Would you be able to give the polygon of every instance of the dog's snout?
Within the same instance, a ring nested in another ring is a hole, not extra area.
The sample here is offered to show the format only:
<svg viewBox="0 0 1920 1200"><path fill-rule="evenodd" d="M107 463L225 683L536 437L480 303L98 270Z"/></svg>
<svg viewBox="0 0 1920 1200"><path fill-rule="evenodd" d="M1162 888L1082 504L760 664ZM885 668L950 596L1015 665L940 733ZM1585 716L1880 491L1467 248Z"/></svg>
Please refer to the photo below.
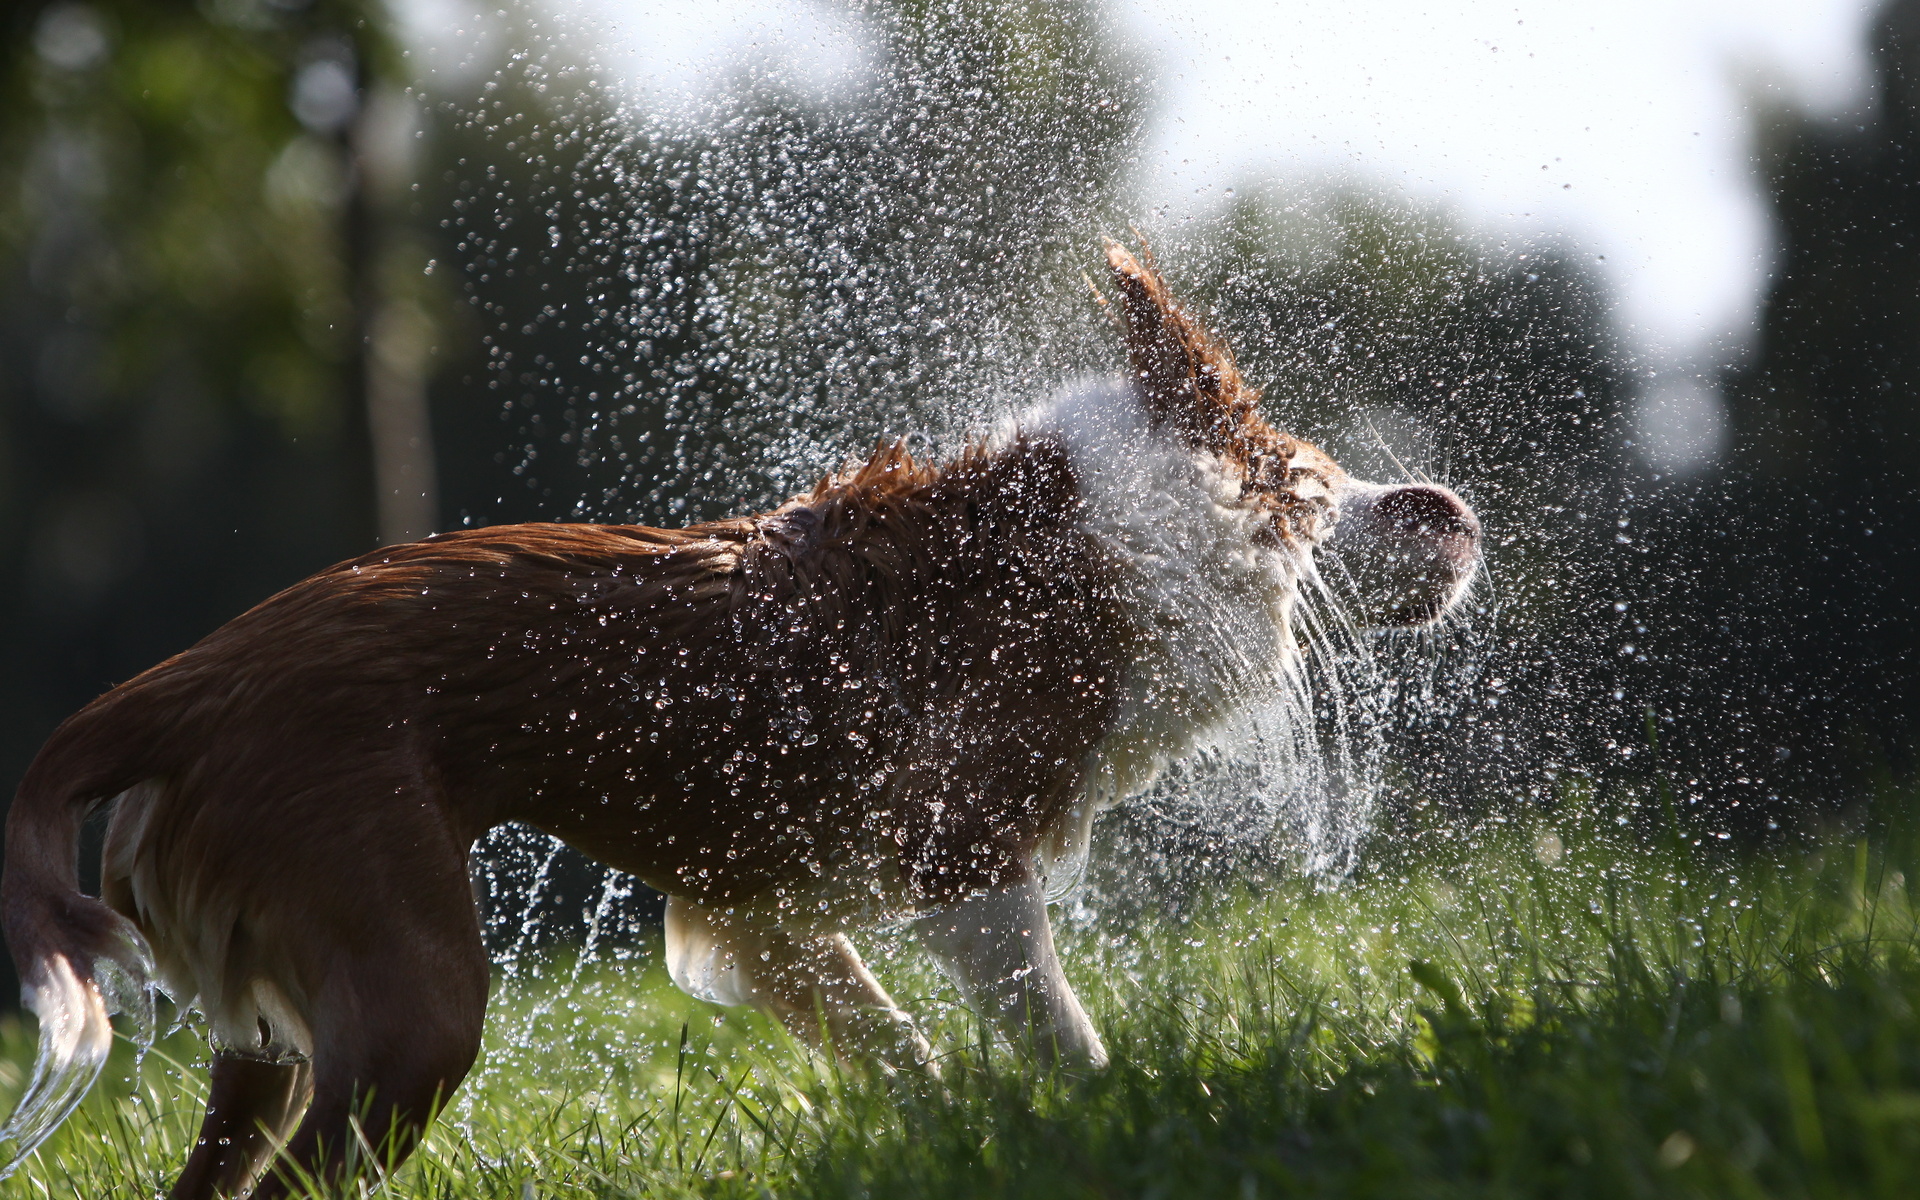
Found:
<svg viewBox="0 0 1920 1200"><path fill-rule="evenodd" d="M1354 483L1338 503L1340 513L1329 548L1351 586L1355 614L1366 624L1385 627L1426 624L1439 618L1460 599L1479 560L1481 533L1478 519L1468 505L1448 489L1428 484L1382 485Z"/></svg>
<svg viewBox="0 0 1920 1200"><path fill-rule="evenodd" d="M1464 502L1447 489L1426 485L1409 485L1390 488L1376 501L1375 510L1380 521L1403 534L1464 538L1477 543L1479 536L1478 520Z"/></svg>

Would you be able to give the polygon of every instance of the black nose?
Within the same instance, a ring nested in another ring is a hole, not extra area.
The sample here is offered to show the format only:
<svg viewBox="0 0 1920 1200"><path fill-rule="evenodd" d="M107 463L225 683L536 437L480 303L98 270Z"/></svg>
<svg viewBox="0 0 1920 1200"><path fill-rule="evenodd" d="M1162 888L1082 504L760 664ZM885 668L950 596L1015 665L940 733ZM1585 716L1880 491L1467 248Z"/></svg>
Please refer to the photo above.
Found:
<svg viewBox="0 0 1920 1200"><path fill-rule="evenodd" d="M1446 489L1427 485L1407 485L1390 489L1375 501L1375 519L1388 528L1402 534L1423 534L1439 537L1458 537L1476 545L1481 534L1477 518L1459 498Z"/></svg>

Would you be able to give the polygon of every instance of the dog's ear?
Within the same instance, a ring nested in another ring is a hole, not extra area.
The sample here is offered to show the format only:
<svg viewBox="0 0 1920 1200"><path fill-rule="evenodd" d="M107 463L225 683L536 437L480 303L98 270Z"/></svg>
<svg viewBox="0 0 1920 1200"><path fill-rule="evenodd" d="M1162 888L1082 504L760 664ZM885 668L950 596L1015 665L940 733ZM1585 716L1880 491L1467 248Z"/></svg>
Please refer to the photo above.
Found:
<svg viewBox="0 0 1920 1200"><path fill-rule="evenodd" d="M1234 438L1254 415L1258 392L1242 380L1227 349L1180 308L1153 266L1151 256L1143 241L1141 260L1116 241L1107 242L1107 256L1112 278L1119 296L1119 323L1133 381L1155 426L1169 424L1197 444L1213 448Z"/></svg>

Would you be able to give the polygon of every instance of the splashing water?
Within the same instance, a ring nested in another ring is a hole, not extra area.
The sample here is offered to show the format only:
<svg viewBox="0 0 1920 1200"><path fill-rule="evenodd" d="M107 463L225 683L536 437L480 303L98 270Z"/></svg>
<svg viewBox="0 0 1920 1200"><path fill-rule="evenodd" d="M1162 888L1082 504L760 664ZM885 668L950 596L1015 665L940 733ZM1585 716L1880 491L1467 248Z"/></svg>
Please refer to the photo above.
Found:
<svg viewBox="0 0 1920 1200"><path fill-rule="evenodd" d="M487 321L491 382L514 445L512 473L541 516L679 523L767 507L887 436L911 436L916 452L950 450L1073 380L1115 369L1114 340L1086 298L1081 272L1100 236L1130 224L1125 182L1140 151L1149 89L1132 50L1089 7L973 3L937 6L911 18L883 3L848 10L870 71L861 88L822 95L784 87L776 73L748 74L697 102L660 110L601 84L615 74L582 51L593 31L562 20L543 54L523 54L490 81L478 106L453 103L473 144L471 188L454 205L470 300ZM1334 879L1351 870L1387 782L1390 730L1396 722L1444 719L1477 661L1460 626L1384 639L1357 631L1340 597L1341 580L1308 575L1295 615L1302 660L1135 802L1159 827ZM475 855L496 905L489 934L509 987L526 987L534 1003L521 1039L571 1003L583 970L631 908L632 883L610 872L583 898L586 947L557 980L538 964L543 900L564 857L549 838L513 827L491 834ZM1209 630L1221 654L1238 653L1235 629Z"/></svg>
<svg viewBox="0 0 1920 1200"><path fill-rule="evenodd" d="M518 476L552 516L670 519L722 515L775 502L879 437L918 433L950 446L1068 376L1105 368L1108 345L1085 298L1080 250L1127 223L1120 181L1140 142L1144 92L1115 36L1082 6L943 5L913 17L874 3L850 11L877 64L867 88L824 107L782 90L777 79L747 77L696 106L655 111L594 82L610 74L596 65L562 65L565 49L594 42L592 29L565 28L489 82L480 108L459 108L473 188L457 197L451 226L468 261L469 297L489 325L492 383L519 447Z"/></svg>

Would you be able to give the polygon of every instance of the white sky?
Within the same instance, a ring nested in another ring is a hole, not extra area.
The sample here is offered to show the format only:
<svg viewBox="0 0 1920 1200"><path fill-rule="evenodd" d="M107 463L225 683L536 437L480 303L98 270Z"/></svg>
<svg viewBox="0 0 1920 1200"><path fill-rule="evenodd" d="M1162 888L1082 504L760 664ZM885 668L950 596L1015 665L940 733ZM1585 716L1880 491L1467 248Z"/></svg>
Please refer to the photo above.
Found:
<svg viewBox="0 0 1920 1200"><path fill-rule="evenodd" d="M1445 204L1468 223L1519 236L1558 236L1606 262L1597 264L1618 298L1622 332L1655 362L1716 361L1748 340L1772 261L1773 236L1751 163L1753 108L1772 100L1831 114L1864 104L1870 77L1865 46L1873 5L1847 0L1503 0L1278 0L1121 0L1129 29L1157 53L1166 103L1154 127L1143 193L1170 208L1203 207L1224 188L1268 172L1311 179L1337 175Z"/></svg>
<svg viewBox="0 0 1920 1200"><path fill-rule="evenodd" d="M1751 162L1753 109L1781 102L1828 114L1861 109L1868 97L1867 32L1876 4L1847 0L1110 0L1120 31L1148 54L1158 102L1138 183L1141 198L1166 221L1208 212L1228 189L1274 178L1395 188L1494 235L1553 238L1589 256L1614 291L1621 331L1652 367L1712 366L1748 344L1775 247ZM856 25L821 0L544 0L571 33L585 36L611 80L648 105L689 108L745 71L775 72L797 89L829 101L837 89L856 87L872 62ZM462 0L399 0L421 42L445 41Z"/></svg>

